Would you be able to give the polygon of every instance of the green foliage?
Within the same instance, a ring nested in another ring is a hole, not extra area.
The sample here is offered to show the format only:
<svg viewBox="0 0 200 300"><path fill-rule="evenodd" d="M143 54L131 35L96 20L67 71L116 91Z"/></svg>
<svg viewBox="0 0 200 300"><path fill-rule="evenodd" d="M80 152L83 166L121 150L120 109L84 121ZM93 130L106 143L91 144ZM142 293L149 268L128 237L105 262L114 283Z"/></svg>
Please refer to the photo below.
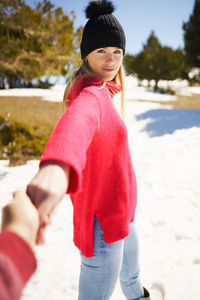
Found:
<svg viewBox="0 0 200 300"><path fill-rule="evenodd" d="M136 73L139 79L155 80L155 90L157 89L157 85L159 80L173 80L177 78L187 78L188 69L185 62L185 58L182 50L180 49L174 50L169 47L161 45L158 39L152 31L146 43L143 47L143 50L139 54L134 57L129 55L125 60L126 70L128 70L128 74Z"/></svg>
<svg viewBox="0 0 200 300"><path fill-rule="evenodd" d="M194 6L192 14L189 19L189 21L183 24L183 29L185 33L184 32L185 49L186 56L188 63L193 67L195 67L200 68L200 0L196 0Z"/></svg>
<svg viewBox="0 0 200 300"><path fill-rule="evenodd" d="M28 160L35 158L39 158L44 150L45 145L47 141L47 137L43 135L36 134L32 128L22 123L11 120L8 121L0 116L0 159L9 159L11 165L20 164L18 163L23 163Z"/></svg>
<svg viewBox="0 0 200 300"><path fill-rule="evenodd" d="M124 60L123 60L125 68L126 74L129 75L133 74L134 72L133 63L134 65L134 56L129 54L128 54L124 56Z"/></svg>
<svg viewBox="0 0 200 300"><path fill-rule="evenodd" d="M29 82L34 78L39 78L44 75L48 77L52 75L67 75L72 64L77 64L80 62L79 45L80 38L82 31L82 27L75 31L74 28L74 21L75 17L73 11L70 16L64 14L62 8L54 8L50 1L46 0L37 3L34 9L29 6L22 0L1 0L0 7L0 88L4 88L5 79L7 79L10 87L15 87L17 83L25 81Z"/></svg>

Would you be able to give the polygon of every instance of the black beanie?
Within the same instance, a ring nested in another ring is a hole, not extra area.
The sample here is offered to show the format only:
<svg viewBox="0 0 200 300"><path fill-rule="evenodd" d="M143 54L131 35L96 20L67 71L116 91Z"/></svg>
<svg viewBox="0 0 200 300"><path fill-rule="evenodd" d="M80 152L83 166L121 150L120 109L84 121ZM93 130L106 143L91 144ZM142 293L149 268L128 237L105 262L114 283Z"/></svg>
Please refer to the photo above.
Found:
<svg viewBox="0 0 200 300"><path fill-rule="evenodd" d="M89 19L84 28L81 45L81 54L82 60L91 52L99 48L108 47L117 47L123 49L123 55L125 52L125 45L126 41L124 31L120 23L112 14L114 7L111 1L101 0L103 1L90 1L88 5L85 10L86 16Z"/></svg>

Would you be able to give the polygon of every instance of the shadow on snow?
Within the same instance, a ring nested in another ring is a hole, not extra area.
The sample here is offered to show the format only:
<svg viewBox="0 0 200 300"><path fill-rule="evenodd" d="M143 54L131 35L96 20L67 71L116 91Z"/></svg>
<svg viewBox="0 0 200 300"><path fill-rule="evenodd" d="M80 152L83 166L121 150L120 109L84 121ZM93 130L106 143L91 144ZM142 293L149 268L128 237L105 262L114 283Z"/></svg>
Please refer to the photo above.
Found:
<svg viewBox="0 0 200 300"><path fill-rule="evenodd" d="M0 173L0 180L4 179L3 178L7 176L8 172L3 172L5 173Z"/></svg>
<svg viewBox="0 0 200 300"><path fill-rule="evenodd" d="M180 129L188 129L192 127L200 127L200 110L177 109L153 109L141 114L136 117L137 120L143 120L150 119L143 131L147 131L150 137L161 136L167 134L171 134Z"/></svg>

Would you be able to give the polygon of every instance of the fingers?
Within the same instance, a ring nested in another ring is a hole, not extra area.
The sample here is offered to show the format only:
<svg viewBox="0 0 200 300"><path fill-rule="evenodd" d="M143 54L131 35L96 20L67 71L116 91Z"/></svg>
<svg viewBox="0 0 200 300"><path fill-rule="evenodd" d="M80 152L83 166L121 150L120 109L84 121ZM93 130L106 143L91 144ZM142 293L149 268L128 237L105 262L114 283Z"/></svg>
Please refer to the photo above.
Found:
<svg viewBox="0 0 200 300"><path fill-rule="evenodd" d="M44 237L46 230L47 226L51 224L51 222L52 212L51 214L47 216L48 215L42 216L40 215L40 211L39 210L40 221L40 225L37 235L36 243L37 245L41 245L45 243L45 239Z"/></svg>
<svg viewBox="0 0 200 300"><path fill-rule="evenodd" d="M13 201L7 205L2 209L2 216L1 229L11 229L19 234L24 237L29 236L32 236L31 244L34 245L34 235L35 237L35 241L37 245L44 244L45 240L44 237L46 230L47 226L51 224L51 218L54 212L55 207L52 207L52 200L42 202L38 209L34 206L27 194L24 191L18 190L13 193ZM30 231L32 231L31 235L30 233L25 236L25 234L29 227ZM28 241L28 238L25 239Z"/></svg>
<svg viewBox="0 0 200 300"><path fill-rule="evenodd" d="M46 226L44 225L40 227L37 234L36 243L37 245L41 245L45 243L45 239L44 237L46 229Z"/></svg>
<svg viewBox="0 0 200 300"><path fill-rule="evenodd" d="M27 194L30 198L32 202L37 208L44 202L50 198L51 196L50 192L47 191L37 185L32 184L28 184L26 192Z"/></svg>
<svg viewBox="0 0 200 300"><path fill-rule="evenodd" d="M55 210L58 205L62 199L66 191L68 186L69 176L69 167L64 165L59 162L54 162L53 161L44 163L27 187L26 193L30 198L32 202L38 210L40 222L40 226L37 235L37 244L40 244L44 242L44 236L46 228L51 222L51 217Z"/></svg>
<svg viewBox="0 0 200 300"><path fill-rule="evenodd" d="M27 201L27 199L30 203L30 199L26 193L27 192L25 192L21 190L18 190L14 192L13 195L13 202L16 201L21 201L19 202L23 201Z"/></svg>
<svg viewBox="0 0 200 300"><path fill-rule="evenodd" d="M1 228L3 229L10 230L16 233L20 236L26 241L28 242L31 247L34 247L39 226L39 215L37 210L33 204L31 203L30 199L24 191L17 191L13 193L13 201L4 207L2 211L2 221Z"/></svg>
<svg viewBox="0 0 200 300"><path fill-rule="evenodd" d="M26 204L27 201L32 205L29 198L26 193L20 190L18 190L13 193L13 200L2 209L2 218L1 229L3 229L16 220L18 212L23 204L23 208L24 208L24 204ZM33 209L35 209L34 206ZM25 203L23 203L24 201Z"/></svg>
<svg viewBox="0 0 200 300"><path fill-rule="evenodd" d="M12 219L10 211L9 205L5 205L7 206L3 207L2 212L1 228L1 230L5 229L9 223L10 223Z"/></svg>

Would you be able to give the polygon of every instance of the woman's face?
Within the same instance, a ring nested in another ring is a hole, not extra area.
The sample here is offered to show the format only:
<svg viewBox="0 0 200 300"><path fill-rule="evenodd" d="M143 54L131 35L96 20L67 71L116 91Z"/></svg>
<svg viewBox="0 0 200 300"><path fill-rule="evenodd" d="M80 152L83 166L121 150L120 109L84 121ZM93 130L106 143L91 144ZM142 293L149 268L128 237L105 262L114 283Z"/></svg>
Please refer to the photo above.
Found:
<svg viewBox="0 0 200 300"><path fill-rule="evenodd" d="M105 47L103 48L99 48L88 54L89 55L85 58L88 60L89 65L96 74L100 77L106 82L113 80L119 69L122 62L123 56L123 51L121 48L111 47Z"/></svg>

